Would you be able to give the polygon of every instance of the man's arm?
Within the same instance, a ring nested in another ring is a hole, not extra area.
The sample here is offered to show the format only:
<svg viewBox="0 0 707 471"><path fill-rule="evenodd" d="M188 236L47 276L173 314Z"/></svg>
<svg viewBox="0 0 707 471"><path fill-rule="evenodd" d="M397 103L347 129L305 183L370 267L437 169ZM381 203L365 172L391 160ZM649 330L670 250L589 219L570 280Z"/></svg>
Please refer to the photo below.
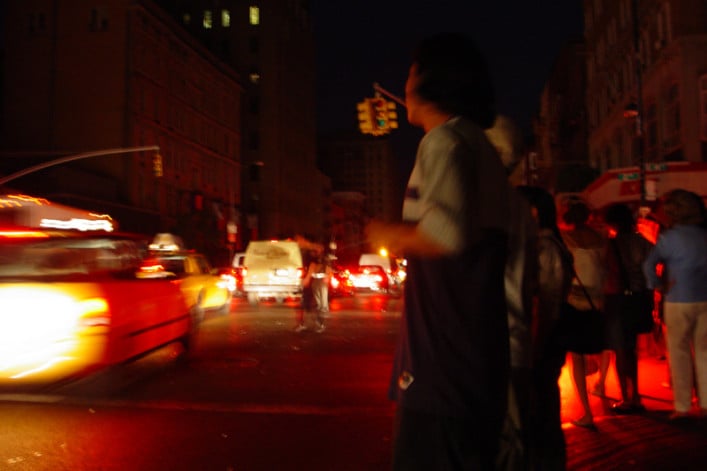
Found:
<svg viewBox="0 0 707 471"><path fill-rule="evenodd" d="M423 232L419 230L417 224L391 224L375 221L367 224L366 231L367 239L373 246L380 247L385 247L393 253L402 254L420 255L429 257L442 256L452 253L449 249L438 243Z"/></svg>

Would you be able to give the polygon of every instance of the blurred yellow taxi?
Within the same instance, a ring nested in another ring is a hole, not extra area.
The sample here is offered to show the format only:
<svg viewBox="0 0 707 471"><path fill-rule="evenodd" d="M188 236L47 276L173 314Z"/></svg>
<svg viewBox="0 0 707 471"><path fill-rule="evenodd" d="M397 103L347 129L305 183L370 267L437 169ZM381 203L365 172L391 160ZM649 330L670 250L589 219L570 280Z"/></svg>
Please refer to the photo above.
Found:
<svg viewBox="0 0 707 471"><path fill-rule="evenodd" d="M166 277L180 288L193 315L202 320L207 312L214 312L220 315L225 315L229 313L231 308L232 295L228 280L220 276L218 269L212 268L205 256L199 253L182 249L181 241L175 237L175 243L150 244L150 253L141 266L141 277L147 278L160 277Z"/></svg>
<svg viewBox="0 0 707 471"><path fill-rule="evenodd" d="M145 252L146 243L138 237L111 233L88 233L76 231L0 229L0 383L59 379L128 360L175 341L181 341L188 347L196 329L196 320L191 318L183 295L175 285L164 279L139 279L137 275Z"/></svg>

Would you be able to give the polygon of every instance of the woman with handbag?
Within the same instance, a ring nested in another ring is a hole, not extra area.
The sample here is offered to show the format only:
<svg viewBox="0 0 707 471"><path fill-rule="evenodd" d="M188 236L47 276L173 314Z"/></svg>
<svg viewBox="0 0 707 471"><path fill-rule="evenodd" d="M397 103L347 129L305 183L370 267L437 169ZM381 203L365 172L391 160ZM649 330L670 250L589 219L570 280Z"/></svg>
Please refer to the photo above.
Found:
<svg viewBox="0 0 707 471"><path fill-rule="evenodd" d="M572 278L572 256L562 240L557 224L555 203L552 195L540 187L520 186L517 191L528 201L538 226L538 262L537 287L532 319L531 408L529 444L530 469L545 470L564 470L566 466L566 447L561 421L561 406L560 391L558 383L565 360L567 351L558 338L558 328L560 324L560 307L568 295Z"/></svg>
<svg viewBox="0 0 707 471"><path fill-rule="evenodd" d="M603 309L603 291L606 273L606 238L598 231L588 225L590 210L582 201L571 204L563 216L563 221L572 227L562 233L563 239L573 256L575 274L567 301L569 309L573 310L576 318L582 315L582 324L598 327L578 334L574 340L582 340L575 345L568 345L572 361L572 375L577 393L585 415L571 422L576 426L595 429L592 410L590 406L586 382L585 355L599 353L604 350L605 342L603 326L603 317L600 311ZM591 324L585 322L592 320Z"/></svg>
<svg viewBox="0 0 707 471"><path fill-rule="evenodd" d="M642 270L642 265L653 245L636 231L634 219L631 209L625 204L617 203L610 206L605 213L605 221L615 235L609 241L607 278L605 288L605 310L607 342L607 348L614 351L616 356L616 371L622 400L612 406L612 411L621 414L627 414L644 411L638 388L638 367L637 344L638 334L650 331L653 324L653 292L646 287L646 280Z"/></svg>

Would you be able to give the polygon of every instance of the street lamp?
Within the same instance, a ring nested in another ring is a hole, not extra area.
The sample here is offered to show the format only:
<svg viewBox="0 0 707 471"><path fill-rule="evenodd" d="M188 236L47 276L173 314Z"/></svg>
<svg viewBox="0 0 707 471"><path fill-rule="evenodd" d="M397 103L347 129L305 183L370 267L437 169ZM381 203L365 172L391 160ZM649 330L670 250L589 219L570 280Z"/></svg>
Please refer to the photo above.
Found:
<svg viewBox="0 0 707 471"><path fill-rule="evenodd" d="M124 148L118 148L101 150L88 152L64 157L53 160L36 165L15 173L0 178L0 186L18 178L43 169L69 162L99 156L122 154L144 151L154 151L159 152L159 146L154 145L147 146ZM161 165L161 155L160 157L160 167Z"/></svg>

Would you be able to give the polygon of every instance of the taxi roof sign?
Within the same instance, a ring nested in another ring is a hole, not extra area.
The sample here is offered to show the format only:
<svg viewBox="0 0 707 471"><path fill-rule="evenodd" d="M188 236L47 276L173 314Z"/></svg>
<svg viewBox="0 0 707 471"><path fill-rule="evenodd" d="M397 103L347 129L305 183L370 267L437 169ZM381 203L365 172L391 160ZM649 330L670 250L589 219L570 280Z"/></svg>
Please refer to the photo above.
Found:
<svg viewBox="0 0 707 471"><path fill-rule="evenodd" d="M155 251L179 251L184 250L184 245L182 240L180 237L170 233L157 233L153 239L152 243L149 244L149 249Z"/></svg>

